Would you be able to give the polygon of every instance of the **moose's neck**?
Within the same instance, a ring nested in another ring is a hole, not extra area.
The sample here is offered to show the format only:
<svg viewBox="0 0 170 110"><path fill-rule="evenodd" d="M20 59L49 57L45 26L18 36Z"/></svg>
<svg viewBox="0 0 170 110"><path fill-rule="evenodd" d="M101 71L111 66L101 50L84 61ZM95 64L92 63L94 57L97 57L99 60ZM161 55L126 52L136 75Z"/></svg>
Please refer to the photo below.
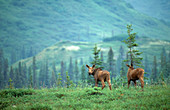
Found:
<svg viewBox="0 0 170 110"><path fill-rule="evenodd" d="M95 76L93 75L97 74L98 71L103 69L99 68L96 68L93 72L92 75Z"/></svg>

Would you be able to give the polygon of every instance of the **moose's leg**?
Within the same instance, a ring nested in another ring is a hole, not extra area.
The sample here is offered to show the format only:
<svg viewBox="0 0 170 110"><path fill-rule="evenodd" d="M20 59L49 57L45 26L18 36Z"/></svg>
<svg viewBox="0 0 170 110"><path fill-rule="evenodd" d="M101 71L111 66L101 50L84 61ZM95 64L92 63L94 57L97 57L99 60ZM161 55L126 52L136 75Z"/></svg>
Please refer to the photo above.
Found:
<svg viewBox="0 0 170 110"><path fill-rule="evenodd" d="M128 89L130 84L130 79L128 79Z"/></svg>
<svg viewBox="0 0 170 110"><path fill-rule="evenodd" d="M99 80L95 79L95 87L98 87L98 81Z"/></svg>
<svg viewBox="0 0 170 110"><path fill-rule="evenodd" d="M135 89L136 87L136 80L133 81L135 85Z"/></svg>
<svg viewBox="0 0 170 110"><path fill-rule="evenodd" d="M111 86L111 82L109 77L107 80L107 82L109 86L110 90L112 90Z"/></svg>
<svg viewBox="0 0 170 110"><path fill-rule="evenodd" d="M102 86L102 90L105 86L104 80L101 80Z"/></svg>
<svg viewBox="0 0 170 110"><path fill-rule="evenodd" d="M140 80L141 84L141 85L142 91L144 86L144 82L143 78L138 79Z"/></svg>

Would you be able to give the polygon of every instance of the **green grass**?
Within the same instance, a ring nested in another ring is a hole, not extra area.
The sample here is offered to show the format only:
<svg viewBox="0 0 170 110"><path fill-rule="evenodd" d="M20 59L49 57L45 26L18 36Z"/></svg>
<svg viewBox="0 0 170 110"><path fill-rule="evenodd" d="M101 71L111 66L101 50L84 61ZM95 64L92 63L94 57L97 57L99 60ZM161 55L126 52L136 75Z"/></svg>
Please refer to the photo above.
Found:
<svg viewBox="0 0 170 110"><path fill-rule="evenodd" d="M119 110L126 109L138 109L142 110L155 109L162 109L166 110L170 109L170 97L169 99L170 93L169 94L170 88L170 86L165 87L161 86L146 86L142 92L140 87L135 88L131 86L128 90L127 87L121 88L113 88L112 92L107 87L102 90L99 88L93 89L95 88L72 88L68 89L64 88L48 89L42 89L38 90L30 89L16 89L8 90L8 89L0 91L0 109L14 109L37 110L42 110L53 109L51 110L62 109L64 110L69 109L77 109L75 110L84 109L82 110L89 109L94 109L94 110L98 109L102 110L113 109ZM23 93L31 92L31 94L25 94L21 96L15 96L10 93L19 93L20 90ZM8 93L10 94L3 94L5 93L9 92Z"/></svg>

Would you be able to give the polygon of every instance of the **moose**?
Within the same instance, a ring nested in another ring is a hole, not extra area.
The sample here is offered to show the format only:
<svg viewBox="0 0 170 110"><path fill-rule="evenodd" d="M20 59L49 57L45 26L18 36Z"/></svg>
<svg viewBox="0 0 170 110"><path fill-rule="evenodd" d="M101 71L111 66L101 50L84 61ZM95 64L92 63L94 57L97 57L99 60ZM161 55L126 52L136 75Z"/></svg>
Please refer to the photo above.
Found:
<svg viewBox="0 0 170 110"><path fill-rule="evenodd" d="M94 65L91 67L87 65L85 66L89 69L88 70L89 75L93 75L95 80L95 84L96 88L98 85L98 81L101 81L102 85L102 90L105 86L105 83L103 82L107 81L109 86L110 90L112 90L111 85L110 77L110 73L108 71L104 70L103 70L100 68L95 68L95 65Z"/></svg>
<svg viewBox="0 0 170 110"><path fill-rule="evenodd" d="M134 69L133 64L131 64L131 66L127 64L126 64L128 68L129 66L127 74L128 83L128 87L129 89L130 81L133 81L135 85L136 88L136 80L140 80L141 84L141 87L143 91L144 83L144 79L143 81L144 73L144 69L140 68Z"/></svg>

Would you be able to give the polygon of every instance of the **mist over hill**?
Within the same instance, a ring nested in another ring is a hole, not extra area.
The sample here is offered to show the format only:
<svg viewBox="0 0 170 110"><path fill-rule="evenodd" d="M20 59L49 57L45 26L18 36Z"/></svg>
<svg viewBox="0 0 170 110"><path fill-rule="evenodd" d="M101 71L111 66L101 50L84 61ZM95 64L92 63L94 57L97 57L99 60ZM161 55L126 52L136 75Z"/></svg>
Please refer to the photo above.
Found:
<svg viewBox="0 0 170 110"><path fill-rule="evenodd" d="M1 41L0 43L0 47L4 49L6 56L9 57L12 50L15 50L18 54L23 46L25 46L27 52L31 45L38 53L45 48L63 40L72 41L78 41L95 42L102 41L104 38L126 33L126 24L133 24L134 30L140 36L146 36L152 38L167 40L169 39L170 31L170 26L162 21L141 13L137 11L128 3L123 0L66 0L68 1L60 0L24 0L1 0L0 3L0 37Z"/></svg>

